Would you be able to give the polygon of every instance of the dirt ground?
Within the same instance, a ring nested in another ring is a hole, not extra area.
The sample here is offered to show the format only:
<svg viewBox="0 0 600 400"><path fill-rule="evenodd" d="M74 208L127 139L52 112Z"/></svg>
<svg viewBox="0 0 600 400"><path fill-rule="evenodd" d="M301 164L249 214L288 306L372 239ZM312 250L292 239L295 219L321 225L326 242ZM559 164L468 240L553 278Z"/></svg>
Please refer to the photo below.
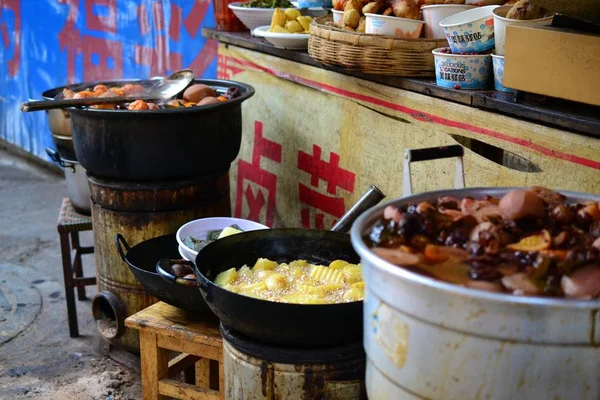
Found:
<svg viewBox="0 0 600 400"><path fill-rule="evenodd" d="M135 368L135 357L127 366L99 354L100 340L91 313L91 300L77 302L80 338L69 338L59 242L56 227L59 209L66 190L64 179L58 175L33 165L0 149L0 399L138 399L142 397L138 373ZM94 275L93 255L85 255L84 260L85 275ZM82 237L82 245L92 245L91 233L87 232ZM95 287L87 287L87 295L90 300L95 292Z"/></svg>

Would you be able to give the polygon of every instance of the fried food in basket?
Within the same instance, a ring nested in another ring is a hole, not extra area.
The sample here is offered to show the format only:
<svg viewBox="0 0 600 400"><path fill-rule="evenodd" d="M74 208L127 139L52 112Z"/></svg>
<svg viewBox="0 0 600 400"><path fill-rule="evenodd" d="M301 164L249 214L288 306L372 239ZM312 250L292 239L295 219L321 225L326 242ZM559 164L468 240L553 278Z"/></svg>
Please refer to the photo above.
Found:
<svg viewBox="0 0 600 400"><path fill-rule="evenodd" d="M420 5L418 0L390 0L388 3L392 8L394 16L402 18L413 19L419 19L420 9Z"/></svg>

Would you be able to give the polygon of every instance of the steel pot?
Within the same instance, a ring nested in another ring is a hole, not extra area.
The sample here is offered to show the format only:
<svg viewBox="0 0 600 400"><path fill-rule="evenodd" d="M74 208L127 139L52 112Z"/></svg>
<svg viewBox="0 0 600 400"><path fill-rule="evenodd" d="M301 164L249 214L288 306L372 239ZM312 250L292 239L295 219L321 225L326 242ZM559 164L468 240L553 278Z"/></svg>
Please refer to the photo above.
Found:
<svg viewBox="0 0 600 400"><path fill-rule="evenodd" d="M68 196L75 210L80 213L86 215L91 215L91 196L86 171L77 161L65 159L61 157L60 153L53 149L47 147L46 152L50 158L64 168Z"/></svg>
<svg viewBox="0 0 600 400"><path fill-rule="evenodd" d="M163 180L175 178L180 179L206 174L228 171L231 163L237 156L241 145L242 123L241 103L253 96L255 90L250 86L242 83L220 80L196 80L195 83L204 83L222 92L233 86L240 90L240 96L223 103L200 107L132 111L122 110L82 109L70 108L69 112L71 116L73 143L77 159L90 174L101 177L137 181Z"/></svg>
<svg viewBox="0 0 600 400"><path fill-rule="evenodd" d="M376 256L365 244L362 237L382 215L386 206L431 201L443 196L482 198L485 194L500 197L513 188L478 188L429 192L393 200L369 210L354 223L351 233L353 247L361 257L366 288L364 307L364 343L367 354L367 391L371 399L521 399L600 399L600 301L578 301L563 299L524 297L477 291L428 278L393 265ZM404 174L410 174L410 161L439 158L434 154L419 153L417 158L408 150ZM563 191L569 201L600 200L600 196Z"/></svg>

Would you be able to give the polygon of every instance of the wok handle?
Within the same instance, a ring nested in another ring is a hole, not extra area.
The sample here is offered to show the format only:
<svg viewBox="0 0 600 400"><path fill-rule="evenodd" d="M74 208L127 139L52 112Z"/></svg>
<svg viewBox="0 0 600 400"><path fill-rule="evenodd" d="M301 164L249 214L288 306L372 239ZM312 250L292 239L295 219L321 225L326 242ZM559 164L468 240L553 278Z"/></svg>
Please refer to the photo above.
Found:
<svg viewBox="0 0 600 400"><path fill-rule="evenodd" d="M117 233L115 236L115 244L118 252L121 258L124 262L127 262L126 257L126 252L129 252L130 248L130 247L125 239L121 234ZM123 248L124 246L125 250L124 252Z"/></svg>
<svg viewBox="0 0 600 400"><path fill-rule="evenodd" d="M348 232L350 229L354 221L365 211L381 202L386 196L383 192L374 185L371 185L367 192L363 194L356 204L353 205L349 211L344 214L336 224L332 227L331 231L342 232Z"/></svg>
<svg viewBox="0 0 600 400"><path fill-rule="evenodd" d="M167 272L167 265L170 269L171 263L174 261L170 259L162 259L157 262L156 267L156 271L159 276L164 280L171 284L184 285L182 286L198 287L198 284L196 280L193 280L182 278L177 277L169 272ZM184 260L182 260L175 260L180 262Z"/></svg>
<svg viewBox="0 0 600 400"><path fill-rule="evenodd" d="M45 149L48 156L49 156L51 160L57 163L62 167L65 168L70 168L74 174L75 172L75 167L73 163L69 163L64 161L61 157L60 154L54 149L49 147Z"/></svg>
<svg viewBox="0 0 600 400"><path fill-rule="evenodd" d="M432 160L456 157L455 176L455 189L461 189L465 187L464 171L463 162L464 150L462 146L458 145L449 145L451 146L446 146L418 149L405 149L405 156L403 174L402 193L403 197L412 195L412 181L410 164L413 162L428 161Z"/></svg>

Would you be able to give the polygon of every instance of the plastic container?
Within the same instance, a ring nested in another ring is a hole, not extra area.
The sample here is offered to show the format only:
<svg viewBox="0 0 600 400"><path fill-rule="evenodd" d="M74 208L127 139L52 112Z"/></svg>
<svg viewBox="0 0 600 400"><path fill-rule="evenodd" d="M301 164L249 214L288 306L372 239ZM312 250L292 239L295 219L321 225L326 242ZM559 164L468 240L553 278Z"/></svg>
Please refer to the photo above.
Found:
<svg viewBox="0 0 600 400"><path fill-rule="evenodd" d="M366 20L365 33L370 34L376 34L394 36L402 38L419 38L424 25L424 21L396 17L392 16L386 16L367 13L366 15Z"/></svg>
<svg viewBox="0 0 600 400"><path fill-rule="evenodd" d="M224 31L243 31L248 30L241 21L240 21L229 7L229 5L236 2L230 0L214 0L214 14L216 26L217 30Z"/></svg>
<svg viewBox="0 0 600 400"><path fill-rule="evenodd" d="M492 75L492 62L490 54L481 55L477 54L467 55L453 54L449 53L450 48L439 48L432 51L434 56L436 76L436 82L438 86L459 89L484 89L487 87Z"/></svg>
<svg viewBox="0 0 600 400"><path fill-rule="evenodd" d="M337 24L341 24L343 20L343 11L336 10L332 10L333 16L333 22Z"/></svg>
<svg viewBox="0 0 600 400"><path fill-rule="evenodd" d="M440 21L455 14L471 9L475 8L475 6L458 4L441 4L435 5L424 6L421 8L424 22L425 22L424 31L425 38L445 38L444 29L439 26Z"/></svg>
<svg viewBox="0 0 600 400"><path fill-rule="evenodd" d="M554 16L531 20L518 20L505 18L512 6L502 6L504 7L499 7L493 10L493 14L495 35L495 54L502 56L506 55L505 53L506 28L510 25L526 26L545 25L551 25Z"/></svg>
<svg viewBox="0 0 600 400"><path fill-rule="evenodd" d="M500 55L492 54L493 69L494 79L494 86L495 90L500 91L511 93L515 93L516 91L510 88L506 88L503 84L504 74L504 67L505 57Z"/></svg>
<svg viewBox="0 0 600 400"><path fill-rule="evenodd" d="M499 6L493 6L480 7L461 12L444 19L438 25L443 28L450 47L454 53L469 52L483 52L493 49L495 44L494 37L494 25L493 10Z"/></svg>

